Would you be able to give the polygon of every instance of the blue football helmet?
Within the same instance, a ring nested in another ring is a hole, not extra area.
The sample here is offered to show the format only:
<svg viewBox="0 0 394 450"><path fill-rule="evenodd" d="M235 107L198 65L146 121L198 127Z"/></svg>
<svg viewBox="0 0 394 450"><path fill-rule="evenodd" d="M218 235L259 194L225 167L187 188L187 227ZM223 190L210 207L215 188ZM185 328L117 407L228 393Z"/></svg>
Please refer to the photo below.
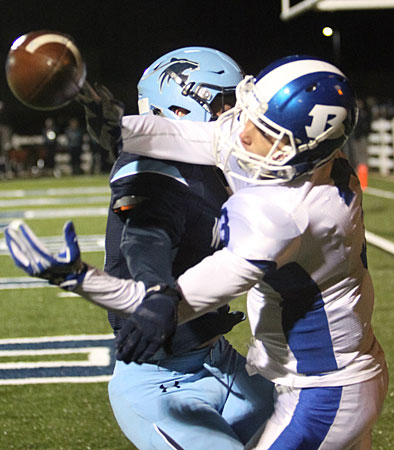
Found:
<svg viewBox="0 0 394 450"><path fill-rule="evenodd" d="M222 52L214 49L202 47L187 47L172 51L159 58L145 70L138 84L138 105L140 114L154 114L173 119L184 119L196 121L209 121L215 119L217 112L223 108L225 104L235 105L235 88L243 78L243 70L234 60ZM186 111L183 117L178 116L175 112L178 107Z"/></svg>
<svg viewBox="0 0 394 450"><path fill-rule="evenodd" d="M257 184L276 183L292 180L313 171L331 159L344 144L356 125L358 113L354 92L346 76L336 67L330 63L315 57L295 55L283 58L271 64L255 78L248 76L237 87L237 103L235 108L220 117L215 146L218 166L230 177ZM248 119L274 144L266 156L255 155L245 150L238 135Z"/></svg>

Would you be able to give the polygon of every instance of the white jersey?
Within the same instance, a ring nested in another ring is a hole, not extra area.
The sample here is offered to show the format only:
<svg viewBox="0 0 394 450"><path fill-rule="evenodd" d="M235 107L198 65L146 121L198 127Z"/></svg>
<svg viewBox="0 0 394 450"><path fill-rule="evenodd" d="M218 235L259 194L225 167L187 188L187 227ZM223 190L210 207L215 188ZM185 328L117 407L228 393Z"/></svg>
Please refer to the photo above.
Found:
<svg viewBox="0 0 394 450"><path fill-rule="evenodd" d="M249 373L257 372L276 383L295 387L332 386L351 384L372 378L384 368L384 356L370 326L374 299L372 283L366 265L366 253L359 184L355 176L350 176L345 160L339 157L319 169L309 178L281 185L247 187L236 192L224 205L221 226L222 237L227 243L227 248L188 271L178 281L188 303L184 315L189 316L191 309L200 313L216 302L223 302L251 288L248 293L247 306L253 341L248 353ZM201 284L204 277L210 281Z"/></svg>
<svg viewBox="0 0 394 450"><path fill-rule="evenodd" d="M357 383L374 377L384 366L384 356L370 326L374 299L372 283L366 265L366 253L359 184L355 176L351 175L345 160L339 157L320 168L312 176L281 185L261 186L236 183L236 189L241 188L224 205L221 223L221 236L228 246L207 258L179 278L178 282L186 301L181 303L179 314L182 322L225 304L243 293L248 292L247 309L254 339L248 354L248 366L251 373L256 372L277 383L295 387L334 386ZM159 158L201 164L214 164L213 142L214 124L172 120L151 116L126 116L123 120L124 151ZM122 304L123 311L131 312L141 300L142 292L133 292ZM131 291L135 290L132 280L123 280L131 285ZM135 303L128 309L133 298Z"/></svg>

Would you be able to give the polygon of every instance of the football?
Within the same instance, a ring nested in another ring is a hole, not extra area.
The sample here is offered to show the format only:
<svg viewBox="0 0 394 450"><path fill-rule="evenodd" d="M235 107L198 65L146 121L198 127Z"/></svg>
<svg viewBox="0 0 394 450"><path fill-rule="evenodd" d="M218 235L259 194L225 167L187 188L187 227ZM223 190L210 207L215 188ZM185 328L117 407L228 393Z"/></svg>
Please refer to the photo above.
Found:
<svg viewBox="0 0 394 450"><path fill-rule="evenodd" d="M39 110L52 110L60 108L66 105L76 97L86 78L86 68L80 52L71 36L55 31L42 30L28 33L19 37L13 42L6 59L6 77L9 88L18 100L28 107Z"/></svg>

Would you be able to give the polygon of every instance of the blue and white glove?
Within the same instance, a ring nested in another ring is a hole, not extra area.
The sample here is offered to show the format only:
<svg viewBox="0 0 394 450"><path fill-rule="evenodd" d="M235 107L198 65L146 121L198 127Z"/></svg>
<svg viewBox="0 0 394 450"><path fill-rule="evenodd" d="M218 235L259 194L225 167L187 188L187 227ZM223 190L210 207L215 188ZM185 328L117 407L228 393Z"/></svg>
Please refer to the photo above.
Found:
<svg viewBox="0 0 394 450"><path fill-rule="evenodd" d="M116 338L116 358L123 361L128 364L133 361L139 363L147 362L162 346L167 350L170 345L170 341L175 332L177 324L177 314L178 304L181 298L180 294L177 290L166 285L159 284L148 289L145 299L129 317L122 327Z"/></svg>
<svg viewBox="0 0 394 450"><path fill-rule="evenodd" d="M101 84L95 83L93 88L86 80L80 92L77 97L78 102L83 106L85 113L85 118L88 132L91 138L94 140L103 148L114 153L116 157L122 148L121 129L121 120L124 113L124 104L119 100L115 98L108 88Z"/></svg>
<svg viewBox="0 0 394 450"><path fill-rule="evenodd" d="M22 220L14 220L5 228L5 240L12 258L17 266L24 270L28 275L48 280L50 284L54 284L59 286L64 289L71 290L82 282L87 271L87 265L81 261L80 251L73 223L69 222L65 223L63 230L64 238L65 242L64 247L58 254L51 254L28 226Z"/></svg>

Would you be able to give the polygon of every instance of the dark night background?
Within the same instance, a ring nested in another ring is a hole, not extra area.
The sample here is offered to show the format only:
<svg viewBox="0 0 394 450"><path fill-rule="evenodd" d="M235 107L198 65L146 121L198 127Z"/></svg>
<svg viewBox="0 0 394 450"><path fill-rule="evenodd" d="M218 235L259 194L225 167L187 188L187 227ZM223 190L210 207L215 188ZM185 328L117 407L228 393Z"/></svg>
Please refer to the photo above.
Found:
<svg viewBox="0 0 394 450"><path fill-rule="evenodd" d="M0 36L3 73L0 83L0 99L5 105L2 120L6 120L16 132L22 134L39 133L45 118L49 115L56 116L59 121L71 114L80 116L82 108L75 103L52 113L35 111L27 108L14 99L5 81L4 66L8 51L13 41L21 35L34 30L46 29L64 32L72 35L80 49L87 65L88 81L97 81L107 85L117 97L123 100L128 114L136 113L136 85L144 69L162 54L177 48L194 45L214 47L228 54L241 64L248 74L257 74L265 65L282 56L298 53L317 55L337 63L352 81L359 96L372 95L382 99L394 97L394 41L393 37L394 9L333 12L327 13L309 11L287 23L280 20L281 0L210 0L191 1L167 0L113 1L91 0L0 0ZM323 36L320 29L327 25L339 30L341 38L340 62L335 60L332 39Z"/></svg>

